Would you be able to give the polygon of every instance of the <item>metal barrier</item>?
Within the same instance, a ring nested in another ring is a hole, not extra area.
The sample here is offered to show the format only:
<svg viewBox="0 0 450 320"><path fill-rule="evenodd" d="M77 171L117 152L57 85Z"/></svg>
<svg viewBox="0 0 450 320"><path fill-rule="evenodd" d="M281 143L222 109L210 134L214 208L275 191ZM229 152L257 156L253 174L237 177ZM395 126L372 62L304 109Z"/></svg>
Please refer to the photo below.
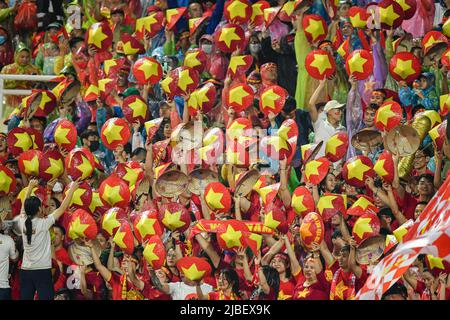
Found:
<svg viewBox="0 0 450 320"><path fill-rule="evenodd" d="M4 80L32 81L37 82L48 82L54 79L57 75L35 75L13 74L0 74L0 120L3 120L4 104L4 95L12 95L25 96L31 94L31 90L15 89L4 89Z"/></svg>

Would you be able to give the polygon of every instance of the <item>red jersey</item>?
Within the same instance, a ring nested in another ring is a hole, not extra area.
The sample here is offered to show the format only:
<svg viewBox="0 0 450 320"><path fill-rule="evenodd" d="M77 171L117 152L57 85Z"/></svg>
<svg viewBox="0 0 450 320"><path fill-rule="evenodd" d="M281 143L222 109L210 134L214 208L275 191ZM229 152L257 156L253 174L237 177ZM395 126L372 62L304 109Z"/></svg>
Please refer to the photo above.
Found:
<svg viewBox="0 0 450 320"><path fill-rule="evenodd" d="M414 212L418 202L418 200L413 196L409 193L405 192L404 197L403 199L400 198L396 192L394 192L394 195L400 210L403 214L407 220L412 219L414 220Z"/></svg>
<svg viewBox="0 0 450 320"><path fill-rule="evenodd" d="M294 299L294 290L298 283L304 281L304 276L302 272L300 271L297 275L293 275L291 278L286 281L282 281L280 278L280 286L278 296L278 300L290 300Z"/></svg>
<svg viewBox="0 0 450 320"><path fill-rule="evenodd" d="M305 286L305 278L297 284L294 291L294 295L293 299L298 300L329 300L330 285L325 276L324 272L320 272L317 276L317 281L309 286Z"/></svg>
<svg viewBox="0 0 450 320"><path fill-rule="evenodd" d="M64 265L67 266L72 265L74 264L70 258L67 251L64 247L58 248L60 249L55 250L55 255L56 259Z"/></svg>
<svg viewBox="0 0 450 320"><path fill-rule="evenodd" d="M125 278L125 275L120 275L114 272L113 272L108 282L112 288L112 300L143 300L144 296L137 287Z"/></svg>
<svg viewBox="0 0 450 320"><path fill-rule="evenodd" d="M239 297L232 293L230 296L225 295L223 292L224 291L215 291L208 293L208 300L241 300Z"/></svg>

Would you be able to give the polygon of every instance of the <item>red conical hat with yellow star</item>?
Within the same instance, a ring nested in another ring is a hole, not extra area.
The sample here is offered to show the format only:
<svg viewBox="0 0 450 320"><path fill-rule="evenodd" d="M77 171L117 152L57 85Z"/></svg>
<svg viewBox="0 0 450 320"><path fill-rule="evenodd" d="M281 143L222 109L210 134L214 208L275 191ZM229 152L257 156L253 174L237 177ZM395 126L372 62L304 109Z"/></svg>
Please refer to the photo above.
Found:
<svg viewBox="0 0 450 320"><path fill-rule="evenodd" d="M229 0L225 2L223 13L225 18L229 22L238 24L242 25L248 22L252 15L252 8L251 3L247 0Z"/></svg>
<svg viewBox="0 0 450 320"><path fill-rule="evenodd" d="M441 63L449 68L450 66L450 49L447 49L442 55L441 59Z"/></svg>
<svg viewBox="0 0 450 320"><path fill-rule="evenodd" d="M227 127L226 131L227 139L233 140L237 140L240 136L244 136L246 132L252 128L252 124L250 120L247 118L238 118L234 120L233 120L231 124Z"/></svg>
<svg viewBox="0 0 450 320"><path fill-rule="evenodd" d="M26 175L31 176L38 177L39 175L39 170L42 157L42 152L38 150L28 150L19 155L18 159L18 163L20 172Z"/></svg>
<svg viewBox="0 0 450 320"><path fill-rule="evenodd" d="M89 206L89 212L94 215L94 214L100 216L101 218L105 214L108 209L103 203L98 192L98 191L93 190L92 193L92 198L91 202Z"/></svg>
<svg viewBox="0 0 450 320"><path fill-rule="evenodd" d="M375 125L379 130L384 131L389 131L391 130L400 124L403 118L403 112L401 106L397 102L393 101L389 101L382 104L377 110L375 116Z"/></svg>
<svg viewBox="0 0 450 320"><path fill-rule="evenodd" d="M108 77L111 76L117 76L118 73L121 68L128 64L128 61L126 57L121 57L123 58L110 59L106 60L103 62L105 75Z"/></svg>
<svg viewBox="0 0 450 320"><path fill-rule="evenodd" d="M86 211L82 209L76 209L72 214L69 221L68 235L70 239L74 240L80 238L92 240L96 238L98 231L97 225L93 217Z"/></svg>
<svg viewBox="0 0 450 320"><path fill-rule="evenodd" d="M195 70L200 74L204 71L206 64L207 57L204 51L198 48L194 48L187 51L183 62L183 66L189 67L194 69Z"/></svg>
<svg viewBox="0 0 450 320"><path fill-rule="evenodd" d="M127 254L131 255L134 251L134 237L131 224L126 220L123 220L120 222L120 226L115 234L113 238L114 243L119 247Z"/></svg>
<svg viewBox="0 0 450 320"><path fill-rule="evenodd" d="M264 11L265 9L270 8L270 4L266 1L262 0L252 4L252 14L250 20L252 22L255 27L257 27L261 26L264 22Z"/></svg>
<svg viewBox="0 0 450 320"><path fill-rule="evenodd" d="M98 86L91 84L86 90L86 91L83 98L87 102L92 102L97 100L100 95L100 90L98 87Z"/></svg>
<svg viewBox="0 0 450 320"><path fill-rule="evenodd" d="M297 142L299 132L297 123L292 119L286 119L281 125L277 132L277 135L281 138L285 139L288 143L292 145Z"/></svg>
<svg viewBox="0 0 450 320"><path fill-rule="evenodd" d="M245 34L243 29L239 25L235 24L228 23L223 26L217 31L215 32L214 37L214 41L218 49L226 53L231 53L235 51L238 47L241 48L243 47L245 40Z"/></svg>
<svg viewBox="0 0 450 320"><path fill-rule="evenodd" d="M262 187L257 191L259 194L262 200L263 205L266 206L274 201L278 193L280 185L280 183L276 183L271 185L270 185L263 187Z"/></svg>
<svg viewBox="0 0 450 320"><path fill-rule="evenodd" d="M231 77L237 77L242 75L246 73L251 66L253 62L253 57L250 55L241 55L237 56L233 56L230 58L230 62L228 66L228 72Z"/></svg>
<svg viewBox="0 0 450 320"><path fill-rule="evenodd" d="M290 144L284 139L278 136L266 136L261 139L260 143L260 147L263 152L270 158L276 160L284 159L288 157L291 153L292 149Z"/></svg>
<svg viewBox="0 0 450 320"><path fill-rule="evenodd" d="M190 18L188 22L190 35L193 35L201 24L205 21L208 17L204 15L205 16L194 18Z"/></svg>
<svg viewBox="0 0 450 320"><path fill-rule="evenodd" d="M305 67L309 75L314 78L321 80L329 77L333 75L336 69L336 65L334 59L330 53L324 50L319 49L317 50L313 50L306 55L305 63Z"/></svg>
<svg viewBox="0 0 450 320"><path fill-rule="evenodd" d="M144 39L146 35L151 38L155 36L163 27L164 15L162 11L158 10L156 11L150 12L148 16L137 19L135 27L136 35L139 39Z"/></svg>
<svg viewBox="0 0 450 320"><path fill-rule="evenodd" d="M164 118L163 117L159 117L161 118L158 118L145 122L145 129L147 134L147 138L150 142L151 141L158 130Z"/></svg>
<svg viewBox="0 0 450 320"><path fill-rule="evenodd" d="M222 183L218 182L211 182L206 186L204 194L204 198L206 203L211 210L220 213L228 213L231 208L231 195L227 187L225 187Z"/></svg>
<svg viewBox="0 0 450 320"><path fill-rule="evenodd" d="M404 20L408 20L412 18L416 12L417 6L417 0L395 0L402 8L404 15Z"/></svg>
<svg viewBox="0 0 450 320"><path fill-rule="evenodd" d="M76 148L71 151L68 156L65 160L65 165L68 175L73 179L71 180L76 180L80 178L83 180L90 178L94 170L95 166L95 162L92 154L89 149L84 147Z"/></svg>
<svg viewBox="0 0 450 320"><path fill-rule="evenodd" d="M121 208L115 207L113 207L106 211L102 218L101 225L102 229L106 236L108 238L112 236L116 233L120 226L120 221L121 221L127 218L127 214L125 210Z"/></svg>
<svg viewBox="0 0 450 320"><path fill-rule="evenodd" d="M25 109L30 109L34 111L34 116L41 117L46 117L56 108L57 104L57 99L53 92L48 90L33 90L33 93L29 96L28 96L26 100ZM25 114L29 114L29 111L25 110Z"/></svg>
<svg viewBox="0 0 450 320"><path fill-rule="evenodd" d="M18 156L24 152L33 148L33 141L28 131L24 128L16 127L8 132L7 136L7 140L8 152L14 156Z"/></svg>
<svg viewBox="0 0 450 320"><path fill-rule="evenodd" d="M190 257L183 257L177 261L176 265L178 270L188 279L192 281L199 281L205 277L210 275L211 271L211 267L207 260L203 258L188 256Z"/></svg>
<svg viewBox="0 0 450 320"><path fill-rule="evenodd" d="M169 100L173 100L173 99L177 92L178 80L178 73L176 69L174 69L170 71L160 83L160 85L163 91L166 95L168 99Z"/></svg>
<svg viewBox="0 0 450 320"><path fill-rule="evenodd" d="M370 16L365 9L357 6L352 6L349 10L349 18L351 23L354 28L360 28L362 29L366 28L367 24L367 20L368 20Z"/></svg>
<svg viewBox="0 0 450 320"><path fill-rule="evenodd" d="M373 203L373 199L372 199L367 196L363 195L359 195L357 200L353 203L351 207L347 210L346 215L357 216L361 216L365 213L368 213L377 214L378 210L378 209Z"/></svg>
<svg viewBox="0 0 450 320"><path fill-rule="evenodd" d="M422 47L424 51L424 55L428 54L429 51L438 44L443 44L443 46L447 47L448 43L447 37L440 32L438 31L428 31L430 32L426 33L422 40Z"/></svg>
<svg viewBox="0 0 450 320"><path fill-rule="evenodd" d="M72 198L71 202L69 203L69 207L73 209L80 209L89 210L89 205L91 204L92 200L92 189L89 184L85 181L80 184L80 185L75 191ZM73 183L74 182L72 182L68 184L64 190L64 196L66 196L70 187Z"/></svg>
<svg viewBox="0 0 450 320"><path fill-rule="evenodd" d="M247 225L243 221L237 220L225 220L217 229L217 240L220 247L225 250L229 249L234 250L247 246L246 237L249 232Z"/></svg>
<svg viewBox="0 0 450 320"><path fill-rule="evenodd" d="M327 25L324 19L320 15L314 14L310 14L308 15L304 15L302 22L302 24L305 35L310 43L318 43L326 38L328 30Z"/></svg>
<svg viewBox="0 0 450 320"><path fill-rule="evenodd" d="M347 195L336 194L326 193L320 197L316 207L318 212L322 217L325 222L329 221L334 215L340 213L345 216L347 208Z"/></svg>
<svg viewBox="0 0 450 320"><path fill-rule="evenodd" d="M87 43L88 45L92 45L96 48L101 51L107 51L111 47L113 40L113 34L109 25L106 21L92 24L87 31L86 35Z"/></svg>
<svg viewBox="0 0 450 320"><path fill-rule="evenodd" d="M323 241L324 237L325 230L323 221L322 217L318 214L314 212L309 212L302 221L299 232L303 243L307 249L312 249L312 242L319 244Z"/></svg>
<svg viewBox="0 0 450 320"><path fill-rule="evenodd" d="M328 172L331 163L330 162L327 158L322 157L317 159L309 161L305 166L305 175L306 181L314 184L317 185L325 178Z"/></svg>
<svg viewBox="0 0 450 320"><path fill-rule="evenodd" d="M192 92L187 102L188 109L191 116L195 116L196 114L200 112L204 114L208 113L212 108L215 104L216 100L216 95L217 91L215 86L211 83L206 83L206 84Z"/></svg>
<svg viewBox="0 0 450 320"><path fill-rule="evenodd" d="M6 196L11 194L16 188L16 179L13 172L7 167L2 165L0 165L0 196Z"/></svg>
<svg viewBox="0 0 450 320"><path fill-rule="evenodd" d="M295 212L303 217L304 217L309 213L315 211L315 202L310 190L303 186L298 186L294 191L292 195L291 205Z"/></svg>
<svg viewBox="0 0 450 320"><path fill-rule="evenodd" d="M165 203L160 206L158 215L159 219L166 228L172 231L177 230L181 232L185 231L190 225L191 219L190 215L187 209L183 205L173 202Z"/></svg>
<svg viewBox="0 0 450 320"><path fill-rule="evenodd" d="M389 63L389 71L393 78L397 81L406 81L409 85L420 76L421 70L421 63L414 54L407 52L401 52L394 55L391 59Z"/></svg>
<svg viewBox="0 0 450 320"><path fill-rule="evenodd" d="M180 96L188 94L192 92L198 87L200 79L199 74L195 69L183 66L175 69L174 70L175 73L178 74L178 78L177 85L175 89L175 94Z"/></svg>
<svg viewBox="0 0 450 320"><path fill-rule="evenodd" d="M325 151L325 155L331 162L335 162L340 160L346 155L349 143L349 141L347 133L343 132L338 132L338 133L332 136L326 143Z"/></svg>
<svg viewBox="0 0 450 320"><path fill-rule="evenodd" d="M374 62L372 54L367 50L360 49L354 51L347 57L346 62L346 69L348 74L354 76L358 80L363 80L369 77L373 73Z"/></svg>
<svg viewBox="0 0 450 320"><path fill-rule="evenodd" d="M54 135L54 140L58 147L62 149L66 149L67 151L71 151L75 146L77 142L77 130L74 124L70 120L66 119L61 119L58 123L55 128Z"/></svg>
<svg viewBox="0 0 450 320"><path fill-rule="evenodd" d="M254 98L254 92L252 88L247 84L237 83L232 86L226 93L226 103L228 107L233 108L236 113L240 113L241 111L245 110L253 104Z"/></svg>
<svg viewBox="0 0 450 320"><path fill-rule="evenodd" d="M296 10L297 4L296 6L296 1L289 1L285 2L280 11L278 15L278 17L281 21L286 22L291 22L294 15L294 11Z"/></svg>
<svg viewBox="0 0 450 320"><path fill-rule="evenodd" d="M428 270L430 270L430 271L433 276L437 278L441 273L445 273L446 274L450 273L450 262L447 261L442 258L437 257L427 254L425 257L425 263Z"/></svg>
<svg viewBox="0 0 450 320"><path fill-rule="evenodd" d="M150 115L147 104L141 96L137 95L131 95L123 99L122 110L125 117L129 123L134 123L137 121L142 125L146 122Z"/></svg>
<svg viewBox="0 0 450 320"><path fill-rule="evenodd" d="M340 45L337 50L337 52L343 59L347 59L350 53L350 43L349 39L345 39Z"/></svg>
<svg viewBox="0 0 450 320"><path fill-rule="evenodd" d="M373 169L373 164L369 157L363 156L357 156L351 158L346 161L343 167L342 175L345 180L349 185L359 188L363 188L365 185L365 178L370 177L375 178L375 173Z"/></svg>
<svg viewBox="0 0 450 320"><path fill-rule="evenodd" d="M153 85L157 83L162 79L163 73L161 65L156 59L149 57L144 57L137 60L133 66L132 71L133 74L136 79L137 83L141 85L150 84L148 85Z"/></svg>
<svg viewBox="0 0 450 320"><path fill-rule="evenodd" d="M259 106L261 111L268 116L272 111L275 115L279 113L284 106L287 95L288 95L285 89L277 85L273 85L268 87L261 93Z"/></svg>
<svg viewBox="0 0 450 320"><path fill-rule="evenodd" d="M265 208L264 225L265 226L275 231L276 230L282 234L286 234L289 228L287 221L286 213L278 206L273 203L269 203Z"/></svg>
<svg viewBox="0 0 450 320"><path fill-rule="evenodd" d="M353 227L352 231L352 235L357 244L360 244L363 240L379 235L381 223L377 215L372 213L365 213L357 219Z"/></svg>
<svg viewBox="0 0 450 320"><path fill-rule="evenodd" d="M121 37L121 41L123 42L123 50L125 55L132 55L141 54L145 52L145 48L143 44L135 37L127 33L123 33Z"/></svg>
<svg viewBox="0 0 450 320"><path fill-rule="evenodd" d="M142 243L150 239L153 235L161 236L163 233L163 228L158 218L158 212L155 207L151 209L141 212L138 217L134 221L134 228L136 237L140 243Z"/></svg>
<svg viewBox="0 0 450 320"><path fill-rule="evenodd" d="M378 4L379 9L378 11L382 29L395 29L400 27L403 21L404 17L404 12L401 6L397 2L390 0L384 0Z"/></svg>
<svg viewBox="0 0 450 320"><path fill-rule="evenodd" d="M394 163L392 155L388 150L384 150L379 157L375 164L373 168L377 175L382 178L382 180L389 184L392 184L394 177Z"/></svg>
<svg viewBox="0 0 450 320"><path fill-rule="evenodd" d="M44 141L43 134L39 131L33 128L28 128L26 129L31 138L33 142L33 149L42 151L44 146Z"/></svg>
<svg viewBox="0 0 450 320"><path fill-rule="evenodd" d="M270 27L270 25L274 22L282 8L283 7L280 6L276 7L270 7L266 8L263 10L263 14L265 25L266 28Z"/></svg>
<svg viewBox="0 0 450 320"><path fill-rule="evenodd" d="M130 190L126 182L120 178L119 178L117 174L112 174L102 182L99 188L99 194L101 198L105 205L109 205L112 207L117 206L115 207L128 208L131 196Z"/></svg>
<svg viewBox="0 0 450 320"><path fill-rule="evenodd" d="M131 190L138 186L144 178L144 172L139 162L135 161L130 161L118 164L114 172L118 175L118 177L122 179L127 183Z"/></svg>
<svg viewBox="0 0 450 320"><path fill-rule="evenodd" d="M39 198L44 206L46 205L48 197L47 194L47 189L40 185L39 186L34 188L31 193L30 196L35 196ZM17 204L19 208L21 208L26 195L28 190L28 186L21 190L17 196L16 201Z"/></svg>
<svg viewBox="0 0 450 320"><path fill-rule="evenodd" d="M143 256L151 267L155 270L157 270L164 266L166 258L166 252L164 244L161 239L159 235L154 235L150 237L146 245L143 252Z"/></svg>
<svg viewBox="0 0 450 320"><path fill-rule="evenodd" d="M445 139L446 132L447 126L447 120L445 120L445 121L429 131L429 133L428 133L437 149L438 150L442 150Z"/></svg>
<svg viewBox="0 0 450 320"><path fill-rule="evenodd" d="M120 145L125 145L129 140L131 136L131 133L129 125L124 119L118 118L111 118L106 121L102 127L101 132L101 138L104 145L110 150L114 150Z"/></svg>
<svg viewBox="0 0 450 320"><path fill-rule="evenodd" d="M172 30L181 17L186 13L187 9L187 7L182 7L178 8L175 8L166 10L166 19L167 23L166 28L168 30Z"/></svg>

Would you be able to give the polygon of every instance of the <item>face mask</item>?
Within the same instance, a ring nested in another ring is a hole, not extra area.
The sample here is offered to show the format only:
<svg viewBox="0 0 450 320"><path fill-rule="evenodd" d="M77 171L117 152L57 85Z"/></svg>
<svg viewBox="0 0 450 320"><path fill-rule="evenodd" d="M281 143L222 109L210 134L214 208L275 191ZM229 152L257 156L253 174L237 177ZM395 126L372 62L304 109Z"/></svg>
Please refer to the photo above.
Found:
<svg viewBox="0 0 450 320"><path fill-rule="evenodd" d="M91 141L90 144L89 148L91 152L94 152L98 150L99 148L99 141Z"/></svg>
<svg viewBox="0 0 450 320"><path fill-rule="evenodd" d="M212 45L210 44L204 44L201 46L202 52L203 50L206 54L210 54L212 51Z"/></svg>
<svg viewBox="0 0 450 320"><path fill-rule="evenodd" d="M6 37L4 36L0 36L0 45L1 45L5 44L6 40Z"/></svg>
<svg viewBox="0 0 450 320"><path fill-rule="evenodd" d="M256 44L251 44L249 45L249 49L252 54L258 53L261 49L261 44L255 43Z"/></svg>
<svg viewBox="0 0 450 320"><path fill-rule="evenodd" d="M61 193L63 191L63 187L62 183L58 181L59 182L56 182L52 190L55 193Z"/></svg>

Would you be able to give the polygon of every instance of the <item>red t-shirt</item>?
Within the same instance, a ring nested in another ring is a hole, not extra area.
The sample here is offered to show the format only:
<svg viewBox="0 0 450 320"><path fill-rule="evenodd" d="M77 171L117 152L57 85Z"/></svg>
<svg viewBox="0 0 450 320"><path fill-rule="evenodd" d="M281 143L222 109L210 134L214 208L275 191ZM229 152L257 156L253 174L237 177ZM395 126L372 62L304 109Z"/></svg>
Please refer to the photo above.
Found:
<svg viewBox="0 0 450 320"><path fill-rule="evenodd" d="M55 250L55 255L56 259L64 265L67 266L72 265L74 264L70 258L67 251L64 247L60 247L62 248Z"/></svg>
<svg viewBox="0 0 450 320"><path fill-rule="evenodd" d="M413 196L409 193L405 192L404 197L403 199L400 198L396 192L394 192L394 195L401 212L402 212L406 219L413 219L414 221L414 212L418 202L418 200Z"/></svg>
<svg viewBox="0 0 450 320"><path fill-rule="evenodd" d="M101 300L102 298L102 291L104 284L103 279L99 272L91 271L87 273L86 272L85 277L87 288L88 290L92 291L93 296L91 300ZM82 294L81 290L75 288L74 292L74 296L75 300L87 300L87 298Z"/></svg>
<svg viewBox="0 0 450 320"><path fill-rule="evenodd" d="M214 291L209 293L208 294L208 300L241 300L241 299L233 294L230 296L225 295L222 291Z"/></svg>
<svg viewBox="0 0 450 320"><path fill-rule="evenodd" d="M293 300L328 300L329 298L330 284L325 277L324 272L320 272L317 276L317 281L313 284L307 287L303 286L306 280L305 278L300 281L295 288Z"/></svg>
<svg viewBox="0 0 450 320"><path fill-rule="evenodd" d="M124 275L120 275L114 272L111 275L111 277L108 282L111 285L112 289L112 300L123 300L122 298L123 280ZM126 289L127 293L128 293L133 290L143 296L139 289L134 286L130 281L127 281L126 285ZM143 300L141 299L135 299L138 300Z"/></svg>

